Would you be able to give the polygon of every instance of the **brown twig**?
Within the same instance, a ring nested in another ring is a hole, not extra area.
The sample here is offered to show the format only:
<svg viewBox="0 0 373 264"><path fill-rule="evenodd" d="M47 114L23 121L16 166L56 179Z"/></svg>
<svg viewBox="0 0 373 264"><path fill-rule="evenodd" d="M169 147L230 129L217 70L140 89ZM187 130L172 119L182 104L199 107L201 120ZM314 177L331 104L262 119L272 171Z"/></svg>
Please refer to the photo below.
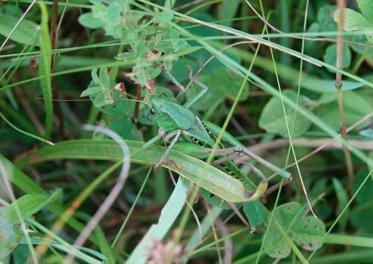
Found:
<svg viewBox="0 0 373 264"><path fill-rule="evenodd" d="M136 100L135 105L135 107L133 119L136 124L138 121L139 109L141 97L141 85L139 84L137 84L137 90L135 100Z"/></svg>
<svg viewBox="0 0 373 264"><path fill-rule="evenodd" d="M337 4L338 6L338 17L337 30L338 28L337 44L336 65L337 69L342 70L343 68L343 35L342 35L344 24L344 14L345 0L338 0ZM342 85L342 76L341 72L337 71L336 74L336 86L338 101L339 121L340 127L340 131L342 138L346 141L348 140L345 121L345 117L343 104ZM351 188L353 183L354 177L353 165L351 155L347 147L343 145L343 153L344 153L348 177L347 191L349 192Z"/></svg>

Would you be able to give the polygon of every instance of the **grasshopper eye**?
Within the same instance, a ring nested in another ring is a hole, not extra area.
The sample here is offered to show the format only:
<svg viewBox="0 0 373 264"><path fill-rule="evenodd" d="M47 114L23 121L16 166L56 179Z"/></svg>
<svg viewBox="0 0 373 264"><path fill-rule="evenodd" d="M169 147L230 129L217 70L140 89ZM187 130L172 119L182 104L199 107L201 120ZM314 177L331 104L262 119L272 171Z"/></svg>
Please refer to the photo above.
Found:
<svg viewBox="0 0 373 264"><path fill-rule="evenodd" d="M155 114L155 112L154 108L150 108L150 112L151 114Z"/></svg>

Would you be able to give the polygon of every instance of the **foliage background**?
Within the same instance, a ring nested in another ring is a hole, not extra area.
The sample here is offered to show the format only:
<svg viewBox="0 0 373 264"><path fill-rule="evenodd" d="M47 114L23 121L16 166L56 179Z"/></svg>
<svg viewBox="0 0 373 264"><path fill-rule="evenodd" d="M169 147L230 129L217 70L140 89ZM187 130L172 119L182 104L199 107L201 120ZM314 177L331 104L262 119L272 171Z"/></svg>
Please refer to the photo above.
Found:
<svg viewBox="0 0 373 264"><path fill-rule="evenodd" d="M190 68L210 90L191 108L200 118L220 126L263 158L281 167L287 167L294 177L293 181L263 199L264 203L244 204L240 217L231 210L212 207L201 198L186 206L162 242L152 244L143 255L158 264L165 257L174 262L204 263L211 261L222 263L298 263L369 263L373 253L372 201L373 185L371 176L372 160L372 40L371 36L373 4L366 0L343 1L345 6L343 32L344 48L338 56L338 12L335 1L238 1L123 1L76 1L37 1L5 1L0 4L1 23L0 76L0 171L1 179L0 258L3 263L26 263L27 258L36 263L61 263L82 229L112 189L119 171L120 152L115 144L109 144L99 135L81 130L83 124L97 124L111 129L129 142L130 153L134 154L128 179L117 200L94 231L78 259L83 263L122 263L127 260L150 226L160 220L160 212L172 193L175 182L166 168L148 171L163 151L160 147L154 152L141 152L139 146L157 134L158 126L148 118L148 105L136 101L149 102L151 96L164 95L172 99L178 90L159 66L167 68L178 82L188 85ZM350 144L344 144L351 155L349 159L336 142L321 150L316 149L338 136L341 124L341 110L336 89L336 72L343 73L343 111ZM183 163L200 168L198 180L213 170L205 161L193 163L185 154ZM200 230L196 218L200 219L202 228L207 228L201 242L194 237ZM192 84L182 102L196 94L199 86ZM306 196L312 204L318 220L309 211ZM353 174L349 176L345 162L351 160ZM54 239L43 249L43 238L50 236ZM269 181L271 186L281 182L280 176ZM336 66L337 56L342 58L342 69ZM241 219L256 227L255 234ZM258 165L265 175L271 175L271 171ZM217 180L213 178L206 184L211 188ZM251 173L250 177L257 184L259 179ZM273 218L280 226L270 225ZM19 22L17 31L11 30ZM172 218L172 210L165 214ZM248 173L248 166L241 169Z"/></svg>

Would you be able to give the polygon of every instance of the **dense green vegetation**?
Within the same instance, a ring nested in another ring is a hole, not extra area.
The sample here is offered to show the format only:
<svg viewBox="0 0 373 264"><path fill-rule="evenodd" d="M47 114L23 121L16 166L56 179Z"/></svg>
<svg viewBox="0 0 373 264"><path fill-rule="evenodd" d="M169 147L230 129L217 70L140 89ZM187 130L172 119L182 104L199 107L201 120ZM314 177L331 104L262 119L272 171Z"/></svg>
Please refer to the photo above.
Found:
<svg viewBox="0 0 373 264"><path fill-rule="evenodd" d="M373 158L373 77L370 70L373 65L373 4L370 0L334 1L197 0L193 1L100 0L50 1L12 0L0 4L0 263L155 263L371 263L373 258L373 183L372 178Z"/></svg>

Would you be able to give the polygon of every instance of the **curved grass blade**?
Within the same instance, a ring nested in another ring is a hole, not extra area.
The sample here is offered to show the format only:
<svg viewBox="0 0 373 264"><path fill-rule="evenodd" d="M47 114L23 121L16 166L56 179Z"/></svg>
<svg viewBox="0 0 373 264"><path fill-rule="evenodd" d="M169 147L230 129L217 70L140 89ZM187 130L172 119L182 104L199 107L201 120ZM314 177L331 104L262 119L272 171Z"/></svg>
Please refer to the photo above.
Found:
<svg viewBox="0 0 373 264"><path fill-rule="evenodd" d="M50 145L52 145L54 144L50 141L35 135L21 129L16 126L12 123L0 112L0 118L4 120L4 122L8 124L11 127L17 131L25 135L40 141Z"/></svg>
<svg viewBox="0 0 373 264"><path fill-rule="evenodd" d="M177 151L172 150L162 166L175 172L181 175L190 181L207 190L225 200L231 202L246 202L249 198L242 183L229 175L206 163L200 160ZM18 160L17 166L25 166L51 160L68 159L108 160L120 160L122 155L119 148L113 141L104 139L105 140L73 140L56 143L54 146L46 147L27 153ZM143 149L144 143L137 141L126 141L130 149L131 155L131 162L150 165L155 165L161 157L165 150L162 146L153 146Z"/></svg>

